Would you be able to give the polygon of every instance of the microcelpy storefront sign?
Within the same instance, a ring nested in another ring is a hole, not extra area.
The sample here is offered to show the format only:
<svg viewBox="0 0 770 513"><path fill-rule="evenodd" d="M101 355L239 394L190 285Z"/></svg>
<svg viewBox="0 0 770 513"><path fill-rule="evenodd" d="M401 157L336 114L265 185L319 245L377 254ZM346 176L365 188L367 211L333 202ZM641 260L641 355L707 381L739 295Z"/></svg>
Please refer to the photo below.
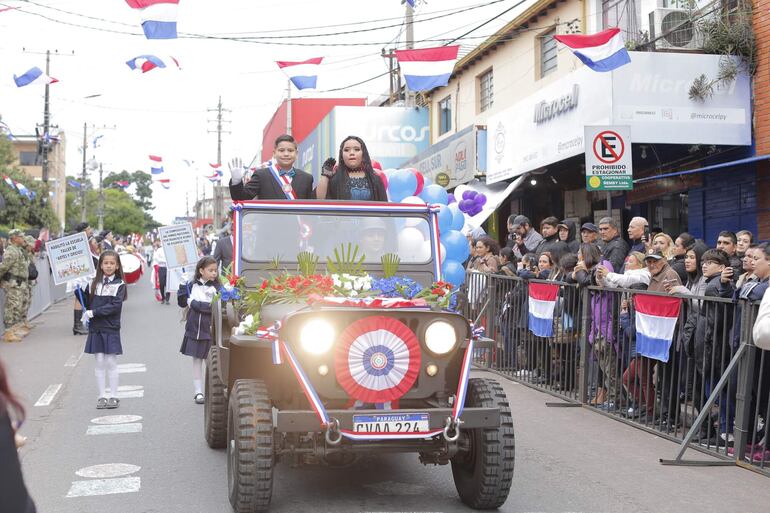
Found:
<svg viewBox="0 0 770 513"><path fill-rule="evenodd" d="M547 121L555 117L571 110L578 106L579 92L579 84L573 84L571 93L566 94L550 102L543 100L535 105L534 114L534 123L539 124Z"/></svg>

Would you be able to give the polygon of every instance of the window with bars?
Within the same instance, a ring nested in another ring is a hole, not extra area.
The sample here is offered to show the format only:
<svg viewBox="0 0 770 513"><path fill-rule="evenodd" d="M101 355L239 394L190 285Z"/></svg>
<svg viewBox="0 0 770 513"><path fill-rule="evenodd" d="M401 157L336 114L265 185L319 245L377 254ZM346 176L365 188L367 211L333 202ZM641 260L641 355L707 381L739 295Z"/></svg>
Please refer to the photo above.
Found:
<svg viewBox="0 0 770 513"><path fill-rule="evenodd" d="M442 135L450 131L452 127L452 113L451 96L448 96L438 103L439 128L439 135Z"/></svg>
<svg viewBox="0 0 770 513"><path fill-rule="evenodd" d="M493 77L493 71L491 69L479 76L479 111L483 112L492 107L494 100Z"/></svg>
<svg viewBox="0 0 770 513"><path fill-rule="evenodd" d="M558 63L557 42L554 38L557 30L553 29L552 30L540 36L540 78L544 77L549 73L556 70Z"/></svg>

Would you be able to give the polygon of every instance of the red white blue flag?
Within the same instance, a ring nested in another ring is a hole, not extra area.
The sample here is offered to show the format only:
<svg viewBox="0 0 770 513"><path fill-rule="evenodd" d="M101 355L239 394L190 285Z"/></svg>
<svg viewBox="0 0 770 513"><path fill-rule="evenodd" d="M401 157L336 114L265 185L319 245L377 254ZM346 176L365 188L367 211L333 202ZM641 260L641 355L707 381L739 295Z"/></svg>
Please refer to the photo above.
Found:
<svg viewBox="0 0 770 513"><path fill-rule="evenodd" d="M140 10L141 14L143 30L147 39L172 39L177 38L177 15L179 0L126 0L127 4L132 8Z"/></svg>
<svg viewBox="0 0 770 513"><path fill-rule="evenodd" d="M452 73L458 57L459 46L446 46L442 47L411 50L396 50L395 53L400 67L408 88L413 91L420 91L429 90L437 87L446 86Z"/></svg>
<svg viewBox="0 0 770 513"><path fill-rule="evenodd" d="M170 179L159 179L155 181L157 182L165 189L170 189Z"/></svg>
<svg viewBox="0 0 770 513"><path fill-rule="evenodd" d="M156 68L166 68L168 61L168 65L174 64L178 68L180 68L178 61L173 57L169 57L165 60L153 55L145 54L147 55L140 55L125 62L131 70L139 70L144 73Z"/></svg>
<svg viewBox="0 0 770 513"><path fill-rule="evenodd" d="M58 82L58 80L47 75L38 67L33 67L21 75L14 75L14 81L17 87L23 87L32 84L50 84Z"/></svg>
<svg viewBox="0 0 770 513"><path fill-rule="evenodd" d="M634 295L636 338L636 350L639 355L665 362L669 360L669 351L673 338L681 306L681 299L674 297L655 296L644 294Z"/></svg>
<svg viewBox="0 0 770 513"><path fill-rule="evenodd" d="M154 155L150 155L149 157L151 173L152 175L162 174L164 171L162 163L162 157Z"/></svg>
<svg viewBox="0 0 770 513"><path fill-rule="evenodd" d="M553 337L554 314L557 298L558 300L559 286L555 284L529 283L528 314L528 321L529 329L535 336L542 337Z"/></svg>
<svg viewBox="0 0 770 513"><path fill-rule="evenodd" d="M278 66L288 77L298 90L307 89L315 89L317 84L318 70L323 58L314 58L299 62L281 61L276 62Z"/></svg>
<svg viewBox="0 0 770 513"><path fill-rule="evenodd" d="M598 33L589 35L558 35L553 38L570 48L581 61L594 71L603 72L610 71L631 62L628 52L621 37L619 28L611 28Z"/></svg>

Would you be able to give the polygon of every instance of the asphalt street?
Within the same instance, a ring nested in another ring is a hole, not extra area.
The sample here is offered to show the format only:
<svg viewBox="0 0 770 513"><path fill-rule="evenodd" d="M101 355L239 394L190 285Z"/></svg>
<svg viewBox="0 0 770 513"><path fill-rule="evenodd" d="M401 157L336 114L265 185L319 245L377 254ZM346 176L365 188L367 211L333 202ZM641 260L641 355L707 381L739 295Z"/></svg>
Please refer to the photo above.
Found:
<svg viewBox="0 0 770 513"><path fill-rule="evenodd" d="M122 402L118 410L95 410L96 394L92 356L81 354L85 338L71 335L72 314L71 301L60 302L35 320L36 328L21 344L1 344L0 355L10 370L11 384L27 406L28 419L21 431L29 440L20 453L26 481L41 513L161 512L210 513L231 511L227 496L225 453L208 448L203 438L203 407L193 403L191 359L178 354L183 329L179 307L156 304L147 279L130 287L123 315L123 354L120 358ZM516 433L516 468L511 495L500 512L765 512L770 504L770 481L764 476L736 467L662 467L657 460L676 456L677 445L582 408L546 408L554 398L500 378L511 403ZM276 469L272 512L450 512L471 511L457 499L449 467L424 467L413 454L370 457L344 468L311 467L293 468L283 463ZM703 459L707 457L691 450L686 457Z"/></svg>

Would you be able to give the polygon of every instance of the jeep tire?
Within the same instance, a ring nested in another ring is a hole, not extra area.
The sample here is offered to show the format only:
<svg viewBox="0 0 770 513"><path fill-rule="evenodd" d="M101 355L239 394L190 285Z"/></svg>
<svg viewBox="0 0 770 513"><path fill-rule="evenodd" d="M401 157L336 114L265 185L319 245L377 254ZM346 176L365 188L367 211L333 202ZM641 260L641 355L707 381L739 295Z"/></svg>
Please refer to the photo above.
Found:
<svg viewBox="0 0 770 513"><path fill-rule="evenodd" d="M273 482L273 471L275 462L274 451L272 412L271 404L266 386L262 380L237 380L229 394L227 435L229 500L236 513L267 512L271 499Z"/></svg>
<svg viewBox="0 0 770 513"><path fill-rule="evenodd" d="M221 379L218 348L214 346L210 350L208 358L205 378L204 411L204 436L210 448L217 449L225 448L227 444L227 405L225 395L225 386Z"/></svg>
<svg viewBox="0 0 770 513"><path fill-rule="evenodd" d="M502 506L508 497L513 477L515 454L515 444L513 422L506 395L499 383L493 380L475 378L469 380L466 403L470 407L492 407L500 409L500 427L461 430L461 448L468 448L459 452L452 458L451 465L455 485L462 502L474 509L494 509Z"/></svg>

